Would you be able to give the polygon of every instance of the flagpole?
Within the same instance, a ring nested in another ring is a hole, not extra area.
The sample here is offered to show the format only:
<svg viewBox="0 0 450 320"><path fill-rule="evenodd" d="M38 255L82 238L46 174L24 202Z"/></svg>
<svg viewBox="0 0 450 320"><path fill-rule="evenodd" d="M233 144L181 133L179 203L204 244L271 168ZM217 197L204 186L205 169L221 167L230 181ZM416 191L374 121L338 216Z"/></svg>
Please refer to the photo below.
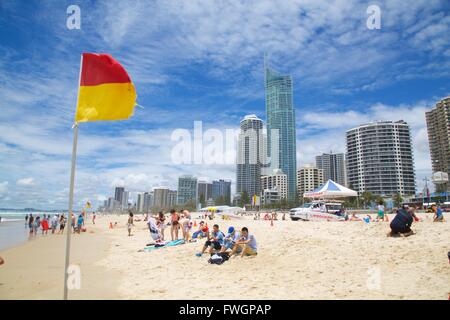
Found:
<svg viewBox="0 0 450 320"><path fill-rule="evenodd" d="M74 192L75 173L76 165L77 142L78 138L78 122L75 122L73 126L73 133L74 135L73 140L73 144L71 166L70 186L69 191L69 203L67 221L66 225L67 231L65 256L64 279L64 290L63 299L68 301L68 271L70 260L70 244L72 229L72 216L73 212ZM81 77L83 62L83 55L81 55L80 60L80 66L78 86L81 82ZM77 102L78 106L79 89L78 88Z"/></svg>
<svg viewBox="0 0 450 320"><path fill-rule="evenodd" d="M70 244L72 229L72 221L74 193L74 182L75 178L76 158L77 147L78 131L78 123L75 123L73 127L74 131L73 146L72 154L71 173L70 180L69 203L68 217L66 225L67 225L66 251L65 260L65 267L64 288L64 300L68 300L68 270L70 258Z"/></svg>

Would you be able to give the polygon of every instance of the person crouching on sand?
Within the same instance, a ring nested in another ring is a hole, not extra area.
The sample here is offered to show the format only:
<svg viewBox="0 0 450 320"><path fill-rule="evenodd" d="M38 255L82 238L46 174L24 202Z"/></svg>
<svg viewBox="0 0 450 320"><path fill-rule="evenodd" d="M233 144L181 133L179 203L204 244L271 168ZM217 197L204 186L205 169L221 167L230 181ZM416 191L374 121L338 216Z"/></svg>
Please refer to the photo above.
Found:
<svg viewBox="0 0 450 320"><path fill-rule="evenodd" d="M131 235L132 226L134 226L133 219L133 214L130 210L129 215L127 223L128 232L128 236L132 236Z"/></svg>
<svg viewBox="0 0 450 320"><path fill-rule="evenodd" d="M410 227L412 227L411 226L413 222L413 217L411 213L412 212L408 212L408 208L409 207L405 206L404 207L398 210L396 215L392 220L390 224L391 232L389 232L387 236L393 236L397 235L408 236L414 234Z"/></svg>
<svg viewBox="0 0 450 320"><path fill-rule="evenodd" d="M150 233L152 239L157 243L159 243L163 241L162 238L160 231L157 225L156 220L152 217L148 217L148 219L147 223Z"/></svg>
<svg viewBox="0 0 450 320"><path fill-rule="evenodd" d="M208 234L208 239L203 247L201 252L196 254L200 258L209 246L210 247L209 252L211 254L215 252L217 252L222 249L223 241L225 236L223 232L219 230L219 227L216 223L213 227L213 230L209 236Z"/></svg>
<svg viewBox="0 0 450 320"><path fill-rule="evenodd" d="M443 215L441 206L437 206L437 208L435 205L436 210L433 212L435 212L433 217L433 221L436 222L444 222L444 217Z"/></svg>
<svg viewBox="0 0 450 320"><path fill-rule="evenodd" d="M241 237L236 243L230 255L230 257L237 253L241 252L241 257L246 256L250 256L257 255L257 245L255 237L253 235L249 234L248 229L247 227L243 227L241 231Z"/></svg>

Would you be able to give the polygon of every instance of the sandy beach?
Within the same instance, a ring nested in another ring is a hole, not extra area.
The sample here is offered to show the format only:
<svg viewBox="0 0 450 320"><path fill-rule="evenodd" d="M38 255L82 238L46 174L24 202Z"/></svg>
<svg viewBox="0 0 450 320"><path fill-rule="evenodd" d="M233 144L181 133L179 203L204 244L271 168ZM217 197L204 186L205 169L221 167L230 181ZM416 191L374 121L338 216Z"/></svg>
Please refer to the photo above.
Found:
<svg viewBox="0 0 450 320"><path fill-rule="evenodd" d="M254 221L250 216L237 220L208 220L208 226L218 223L224 233L231 224L237 228L247 226L258 242L258 253L257 257L233 258L221 265L211 265L207 262L209 255L195 257L205 240L146 252L140 251L150 239L145 221L135 222L133 236L127 237L126 216L108 216L98 217L95 226L87 222L88 232L73 236L71 263L80 265L82 275L81 290L70 290L70 298L77 299L441 299L448 300L450 291L450 265L446 254L450 249L450 222L432 223L430 214L418 214L424 221L414 223L412 229L417 233L407 238L389 238L385 236L389 229L388 222L371 223L355 222L309 222L275 221L273 226L267 221ZM0 299L60 299L62 294L65 236L50 235L30 241L23 245L0 252L6 263L0 267ZM118 222L117 228L109 229L109 222ZM170 239L170 230L166 229L166 239Z"/></svg>

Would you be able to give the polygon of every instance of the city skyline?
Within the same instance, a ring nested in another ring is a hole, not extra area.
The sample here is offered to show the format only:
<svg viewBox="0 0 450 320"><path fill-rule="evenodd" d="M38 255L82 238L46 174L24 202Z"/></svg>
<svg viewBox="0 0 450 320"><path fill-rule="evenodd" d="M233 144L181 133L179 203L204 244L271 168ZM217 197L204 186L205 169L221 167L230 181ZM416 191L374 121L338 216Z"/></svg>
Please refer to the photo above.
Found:
<svg viewBox="0 0 450 320"><path fill-rule="evenodd" d="M445 18L450 11L448 1L415 1L406 8L398 2L379 2L383 13L381 30L365 29L367 4L360 0L331 6L324 1L276 4L262 1L257 4L257 10L248 10L245 5L231 6L191 1L183 6L157 3L151 5L124 1L117 4L80 1L82 21L81 30L68 30L65 24L66 3L52 5L30 2L1 1L2 17L17 17L21 19L1 19L4 34L0 48L1 99L0 132L0 207L19 208L30 207L67 208L73 116L75 111L80 55L83 51L111 53L125 66L137 88L139 107L130 121L113 123L93 123L81 126L75 190L76 209L89 199L95 208L110 196L112 187L123 185L132 193L162 185L175 189L179 175L191 174L201 179L205 177L231 179L235 189L235 165L173 165L170 159L172 131L178 128L192 130L194 121L202 120L206 128L236 128L243 115L252 114L264 119L265 107L263 56L266 51L273 68L293 78L293 102L296 114L297 169L308 163L314 163L314 157L330 150L345 152L345 130L376 120L406 121L410 125L415 159L417 191L423 190L423 177L432 177L425 114L440 100L450 95L450 48L449 44L450 22ZM241 21L232 20L235 16L244 17ZM198 25L206 26L200 32Z"/></svg>

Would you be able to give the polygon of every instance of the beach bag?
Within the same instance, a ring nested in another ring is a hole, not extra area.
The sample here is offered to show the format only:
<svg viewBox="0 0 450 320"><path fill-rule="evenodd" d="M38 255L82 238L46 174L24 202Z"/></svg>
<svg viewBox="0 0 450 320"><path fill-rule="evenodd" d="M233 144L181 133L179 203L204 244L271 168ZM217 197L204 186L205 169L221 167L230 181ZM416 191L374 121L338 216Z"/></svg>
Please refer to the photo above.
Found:
<svg viewBox="0 0 450 320"><path fill-rule="evenodd" d="M220 265L224 263L225 261L229 260L229 256L228 253L224 252L225 253L219 253L213 254L209 260L207 261L211 264L216 264Z"/></svg>

